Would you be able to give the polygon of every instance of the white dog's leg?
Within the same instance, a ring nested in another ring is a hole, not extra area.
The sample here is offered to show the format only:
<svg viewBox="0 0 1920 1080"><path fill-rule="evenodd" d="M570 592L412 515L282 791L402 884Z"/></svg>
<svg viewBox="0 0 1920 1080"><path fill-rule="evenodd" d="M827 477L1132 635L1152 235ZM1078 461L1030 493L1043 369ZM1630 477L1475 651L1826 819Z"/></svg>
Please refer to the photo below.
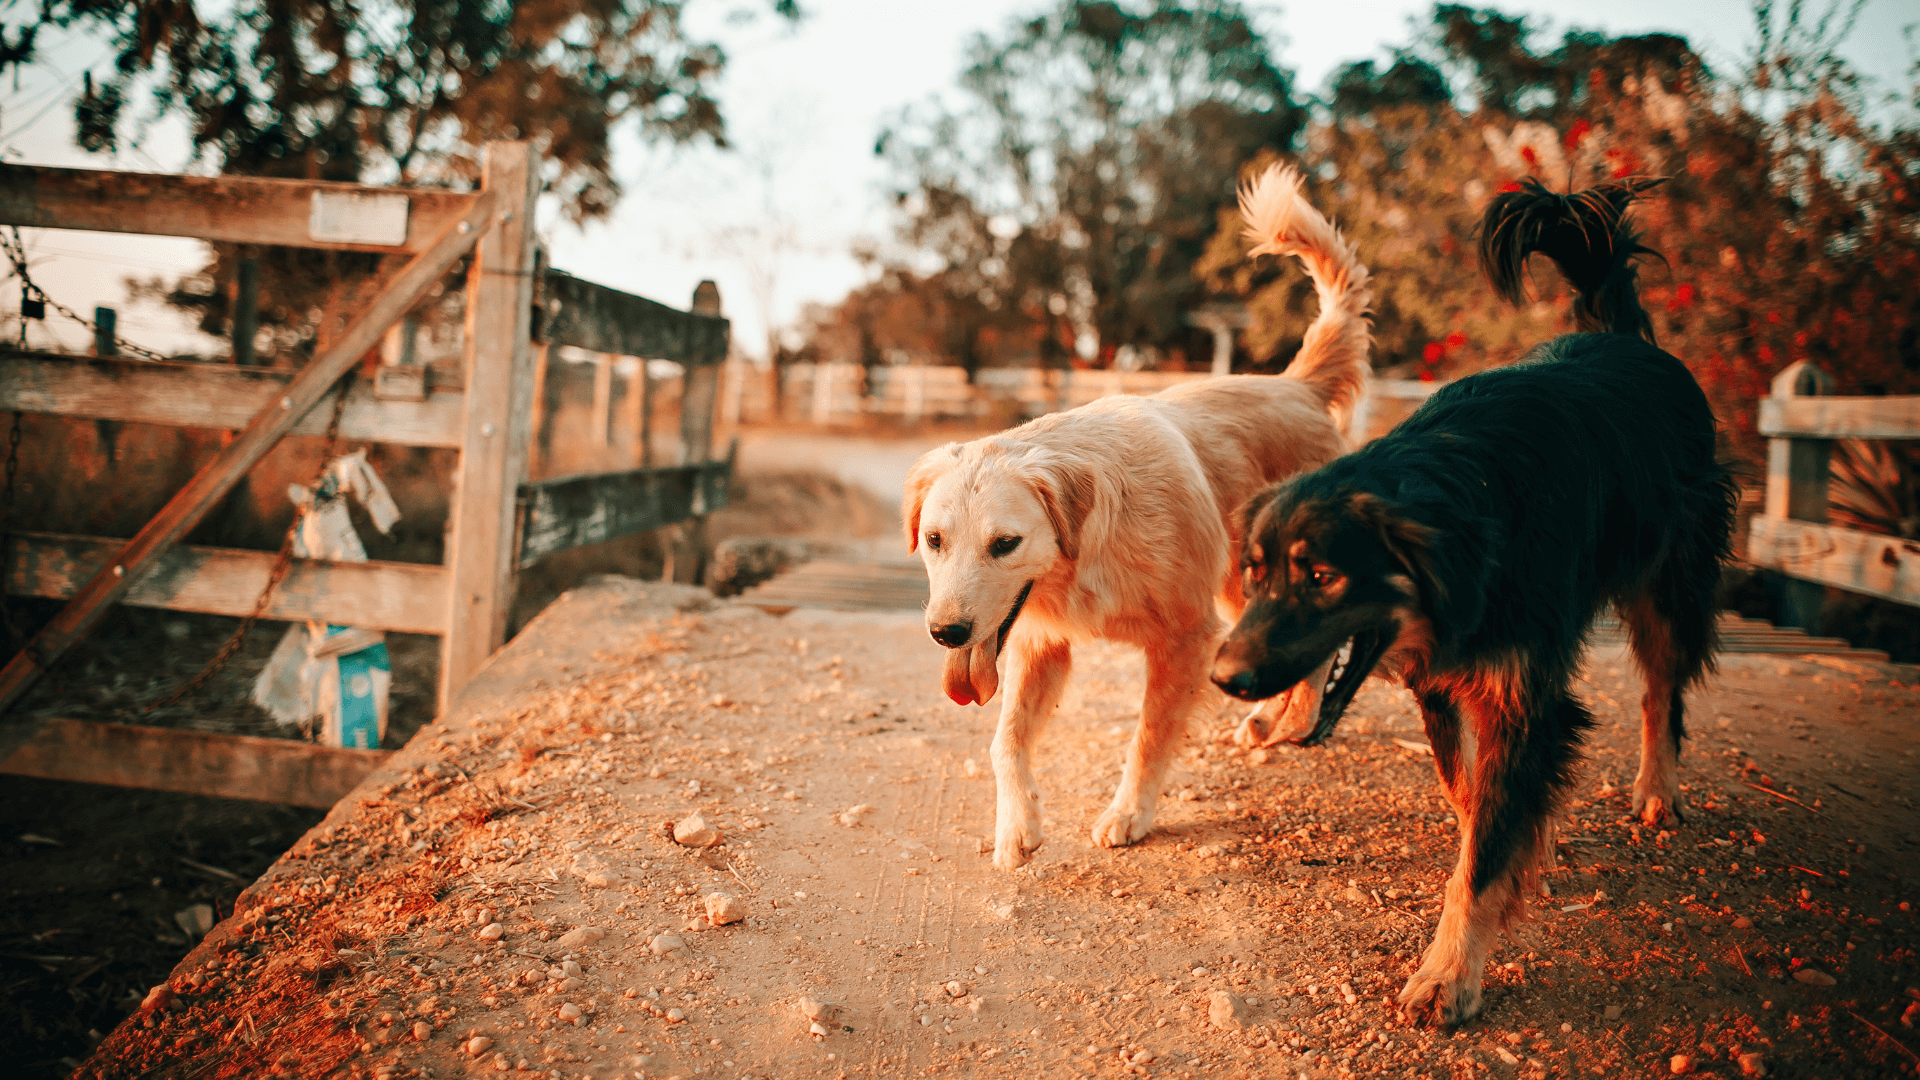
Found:
<svg viewBox="0 0 1920 1080"><path fill-rule="evenodd" d="M1169 764L1186 732L1192 714L1213 690L1208 675L1218 638L1208 632L1198 632L1165 647L1147 649L1147 682L1140 723L1126 757L1122 778L1111 805L1097 820L1092 833L1095 844L1108 847L1127 846L1144 838L1151 829Z"/></svg>
<svg viewBox="0 0 1920 1080"><path fill-rule="evenodd" d="M1065 641L1033 641L1015 632L1007 647L1007 690L991 751L997 790L994 864L1001 869L1015 869L1025 864L1044 842L1039 791L1031 769L1031 751L1062 696L1071 671L1071 649Z"/></svg>
<svg viewBox="0 0 1920 1080"><path fill-rule="evenodd" d="M1232 736L1233 743L1250 748L1268 747L1285 742L1298 742L1311 733L1317 723L1324 689L1335 658L1331 657L1300 683L1279 695L1260 703L1245 719Z"/></svg>

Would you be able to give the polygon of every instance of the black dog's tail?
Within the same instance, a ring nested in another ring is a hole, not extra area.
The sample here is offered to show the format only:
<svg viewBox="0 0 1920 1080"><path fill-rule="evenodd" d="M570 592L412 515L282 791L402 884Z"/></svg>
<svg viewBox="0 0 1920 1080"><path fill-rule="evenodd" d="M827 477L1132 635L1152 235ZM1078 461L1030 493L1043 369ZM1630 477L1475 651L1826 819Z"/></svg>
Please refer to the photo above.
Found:
<svg viewBox="0 0 1920 1080"><path fill-rule="evenodd" d="M1636 335L1654 344L1652 322L1637 298L1635 255L1652 253L1625 220L1626 207L1641 194L1663 182L1665 178L1638 178L1603 184L1583 191L1564 195L1554 193L1532 177L1515 189L1498 195L1489 206L1481 227L1480 260L1498 294L1516 305L1524 300L1523 275L1528 254L1541 251L1556 263L1577 291L1574 309L1576 324L1583 331Z"/></svg>

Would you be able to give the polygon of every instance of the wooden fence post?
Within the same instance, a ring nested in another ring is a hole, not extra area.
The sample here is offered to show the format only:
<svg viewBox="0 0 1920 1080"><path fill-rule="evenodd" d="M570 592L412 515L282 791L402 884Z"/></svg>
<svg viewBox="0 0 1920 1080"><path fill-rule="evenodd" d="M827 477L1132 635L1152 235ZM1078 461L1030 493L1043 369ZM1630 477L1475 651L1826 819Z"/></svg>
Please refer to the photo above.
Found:
<svg viewBox="0 0 1920 1080"><path fill-rule="evenodd" d="M1821 524L1827 522L1828 486L1831 441L1822 439L1770 438L1764 514L1769 518L1798 520ZM1779 624L1816 631L1825 593L1825 585L1776 575L1773 584ZM1811 362L1799 361L1786 368L1771 381L1770 396L1777 399L1832 395L1834 379Z"/></svg>
<svg viewBox="0 0 1920 1080"><path fill-rule="evenodd" d="M681 464L704 464L712 459L712 436L721 362L709 362L686 365L681 406ZM703 579L706 559L707 517L701 485L696 484L694 516L682 526L670 540L672 580L695 585ZM692 314L719 318L722 314L721 296L715 282L703 279L694 291L689 309Z"/></svg>
<svg viewBox="0 0 1920 1080"><path fill-rule="evenodd" d="M255 362L255 340L258 330L258 261L250 257L243 257L236 262L236 285L234 309L231 321L230 332L234 364L238 366L252 366Z"/></svg>
<svg viewBox="0 0 1920 1080"><path fill-rule="evenodd" d="M530 339L535 237L533 217L540 182L527 142L496 142L486 146L483 189L499 195L497 219L478 244L468 274L465 338L466 402L465 431L448 543L449 616L441 654L439 710L445 716L451 698L503 642L513 597L518 488L525 478L533 410L534 360Z"/></svg>

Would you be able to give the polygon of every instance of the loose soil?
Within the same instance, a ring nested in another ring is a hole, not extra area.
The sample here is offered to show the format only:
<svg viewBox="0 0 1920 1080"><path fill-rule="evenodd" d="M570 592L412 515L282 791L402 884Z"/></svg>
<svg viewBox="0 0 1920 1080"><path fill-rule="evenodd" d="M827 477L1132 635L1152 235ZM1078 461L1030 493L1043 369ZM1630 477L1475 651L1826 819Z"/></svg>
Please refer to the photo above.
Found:
<svg viewBox="0 0 1920 1080"><path fill-rule="evenodd" d="M1489 968L1486 1014L1454 1033L1407 1026L1390 1002L1430 935L1457 836L1405 691L1370 683L1328 747L1247 752L1223 742L1235 715L1223 704L1190 739L1153 836L1130 850L1093 848L1087 830L1111 793L1140 702L1138 656L1104 644L1077 649L1075 681L1037 756L1050 839L1031 866L997 872L985 851L995 795L986 752L995 708L962 710L938 694L938 653L913 617L765 615L686 589L607 579L553 605L480 674L453 716L430 727L282 859L78 1074L86 1077L427 1076L529 1072L555 1077L1200 1076L1669 1076L1676 1055L1697 1075L1813 1077L1912 1075L1919 977L1914 919L1917 674L1909 668L1733 655L1691 705L1695 733L1683 755L1684 828L1654 833L1628 817L1640 685L1619 648L1596 647L1581 691L1603 721L1562 823L1561 866ZM719 845L676 845L670 825L696 812L720 831ZM709 928L705 898L721 891L745 903L746 921Z"/></svg>

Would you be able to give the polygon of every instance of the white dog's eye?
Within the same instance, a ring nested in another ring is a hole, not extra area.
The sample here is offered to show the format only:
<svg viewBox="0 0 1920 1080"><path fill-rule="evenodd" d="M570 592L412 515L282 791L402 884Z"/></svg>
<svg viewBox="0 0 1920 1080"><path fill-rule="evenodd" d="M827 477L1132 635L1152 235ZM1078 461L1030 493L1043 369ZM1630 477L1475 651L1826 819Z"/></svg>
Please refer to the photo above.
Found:
<svg viewBox="0 0 1920 1080"><path fill-rule="evenodd" d="M989 546L989 554L995 558L1002 557L1011 553L1018 548L1022 541L1022 537L1015 536L1013 537L1000 537L993 540Z"/></svg>
<svg viewBox="0 0 1920 1080"><path fill-rule="evenodd" d="M1316 588L1325 589L1339 578L1339 574L1327 569L1315 569L1312 573L1312 583Z"/></svg>
<svg viewBox="0 0 1920 1080"><path fill-rule="evenodd" d="M930 532L926 534L924 541L929 550L939 551L942 543L942 538L940 534L936 532Z"/></svg>

